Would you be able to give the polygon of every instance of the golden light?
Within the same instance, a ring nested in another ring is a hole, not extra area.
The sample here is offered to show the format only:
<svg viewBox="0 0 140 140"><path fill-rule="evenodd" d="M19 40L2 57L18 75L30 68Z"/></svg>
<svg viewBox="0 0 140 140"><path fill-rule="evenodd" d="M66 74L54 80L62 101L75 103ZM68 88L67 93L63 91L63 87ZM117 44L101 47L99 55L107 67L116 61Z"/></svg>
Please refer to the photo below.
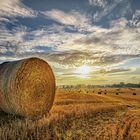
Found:
<svg viewBox="0 0 140 140"><path fill-rule="evenodd" d="M75 70L75 73L79 74L80 77L84 78L88 78L88 74L89 75L91 71L91 67L84 65L79 67Z"/></svg>

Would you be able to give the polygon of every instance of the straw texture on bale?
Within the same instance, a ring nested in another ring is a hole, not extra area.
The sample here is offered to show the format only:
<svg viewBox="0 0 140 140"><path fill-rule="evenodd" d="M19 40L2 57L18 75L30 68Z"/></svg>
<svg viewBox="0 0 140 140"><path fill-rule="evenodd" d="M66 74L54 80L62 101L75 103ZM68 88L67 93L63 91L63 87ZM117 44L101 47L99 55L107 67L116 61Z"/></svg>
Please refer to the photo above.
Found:
<svg viewBox="0 0 140 140"><path fill-rule="evenodd" d="M22 116L29 117L39 116L47 113L51 108L54 100L55 92L55 78L51 68L50 67L47 62L41 59L37 58L27 58L29 59L18 60L20 61L7 62L0 64L0 108L4 111L11 114L14 114Z"/></svg>

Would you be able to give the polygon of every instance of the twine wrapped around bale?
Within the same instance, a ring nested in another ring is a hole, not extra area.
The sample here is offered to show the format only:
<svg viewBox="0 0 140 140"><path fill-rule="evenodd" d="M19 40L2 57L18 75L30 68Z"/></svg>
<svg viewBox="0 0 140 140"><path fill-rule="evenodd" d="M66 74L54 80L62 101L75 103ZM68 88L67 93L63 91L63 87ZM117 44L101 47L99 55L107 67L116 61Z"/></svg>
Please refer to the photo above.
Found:
<svg viewBox="0 0 140 140"><path fill-rule="evenodd" d="M14 114L26 117L31 117L40 116L47 113L51 108L54 100L55 92L55 78L53 73L52 70L48 64L48 63L41 59L37 58L27 58L29 59L25 59L17 61L11 62L7 62L0 64L0 108L5 112L12 114Z"/></svg>

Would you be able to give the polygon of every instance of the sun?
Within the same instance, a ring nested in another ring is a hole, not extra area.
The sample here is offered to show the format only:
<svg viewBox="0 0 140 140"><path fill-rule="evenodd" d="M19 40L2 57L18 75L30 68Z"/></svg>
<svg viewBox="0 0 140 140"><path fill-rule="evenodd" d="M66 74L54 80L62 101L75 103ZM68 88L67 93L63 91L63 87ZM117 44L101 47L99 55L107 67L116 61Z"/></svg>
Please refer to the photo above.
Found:
<svg viewBox="0 0 140 140"><path fill-rule="evenodd" d="M87 66L88 65L84 65L79 67L75 70L75 74L76 73L80 75L80 77L85 78L87 78L91 71L91 67Z"/></svg>

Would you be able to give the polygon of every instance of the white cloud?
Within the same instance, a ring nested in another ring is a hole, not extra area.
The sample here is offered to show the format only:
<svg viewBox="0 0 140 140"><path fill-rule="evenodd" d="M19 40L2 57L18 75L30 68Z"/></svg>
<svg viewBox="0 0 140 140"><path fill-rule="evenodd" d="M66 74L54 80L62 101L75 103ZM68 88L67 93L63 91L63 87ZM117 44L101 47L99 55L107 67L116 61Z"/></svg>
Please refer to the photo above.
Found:
<svg viewBox="0 0 140 140"><path fill-rule="evenodd" d="M105 7L107 5L107 1L105 0L89 0L89 4L92 6L94 6Z"/></svg>
<svg viewBox="0 0 140 140"><path fill-rule="evenodd" d="M134 26L135 27L139 27L140 29L140 10L136 10L134 14L133 13L132 21L131 19L130 24Z"/></svg>
<svg viewBox="0 0 140 140"><path fill-rule="evenodd" d="M86 25L87 27L87 24L89 21L83 13L83 15L76 11L65 12L57 9L52 9L54 10L42 12L43 14L49 18L50 18L64 25L68 25L77 27L84 28Z"/></svg>
<svg viewBox="0 0 140 140"><path fill-rule="evenodd" d="M0 24L3 22L8 22L6 23L10 22L9 19L2 17L0 17Z"/></svg>
<svg viewBox="0 0 140 140"><path fill-rule="evenodd" d="M1 0L0 3L0 16L6 16L11 17L15 16L14 17L18 16L27 17L35 17L37 13L30 8L26 6L19 0Z"/></svg>
<svg viewBox="0 0 140 140"><path fill-rule="evenodd" d="M123 17L121 18L120 18L116 20L111 21L111 26L118 29L123 29L127 26L128 22L129 21L125 18Z"/></svg>
<svg viewBox="0 0 140 140"><path fill-rule="evenodd" d="M104 7L105 8L101 11L99 11L94 14L94 19L93 17L94 21L98 21L103 17L109 14L120 2L121 1L117 1L113 3Z"/></svg>
<svg viewBox="0 0 140 140"><path fill-rule="evenodd" d="M91 10L90 10L92 14L91 15L94 22L97 22L101 20L102 18L107 16L107 19L105 20L109 20L109 18L111 19L113 17L122 17L126 15L127 13L131 11L131 5L130 1L124 0L116 0L112 1L104 0L89 0L89 4L92 6ZM116 7L117 8L119 9L117 13L113 13L115 12L113 11ZM117 7L119 4L124 5L125 5L125 8L123 5L123 9L122 7ZM98 10L93 10L95 9L96 9ZM93 14L92 12L93 11Z"/></svg>
<svg viewBox="0 0 140 140"><path fill-rule="evenodd" d="M4 42L13 42L13 41L17 43L20 42L24 41L23 36L25 36L27 31L25 30L27 30L26 27L22 27L21 25L21 27L13 29L12 31L8 30L7 29L3 27L4 28L0 29L0 39L1 43Z"/></svg>

